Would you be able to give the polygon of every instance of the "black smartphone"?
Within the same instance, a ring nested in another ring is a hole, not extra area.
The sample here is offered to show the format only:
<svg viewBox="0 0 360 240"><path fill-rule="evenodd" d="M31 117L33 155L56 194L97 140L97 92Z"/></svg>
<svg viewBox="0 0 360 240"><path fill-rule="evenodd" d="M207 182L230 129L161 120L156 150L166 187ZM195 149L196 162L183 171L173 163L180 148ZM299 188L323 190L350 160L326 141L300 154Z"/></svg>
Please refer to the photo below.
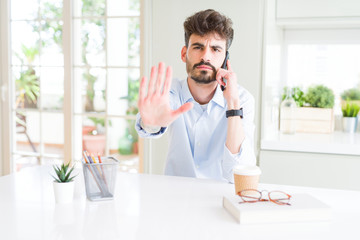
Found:
<svg viewBox="0 0 360 240"><path fill-rule="evenodd" d="M226 55L223 63L221 67L221 68L226 69L227 69L227 61L229 58L229 53L230 52L226 51ZM224 91L226 87L227 80L224 78L223 79L224 83L225 81L225 86L221 85L221 90Z"/></svg>

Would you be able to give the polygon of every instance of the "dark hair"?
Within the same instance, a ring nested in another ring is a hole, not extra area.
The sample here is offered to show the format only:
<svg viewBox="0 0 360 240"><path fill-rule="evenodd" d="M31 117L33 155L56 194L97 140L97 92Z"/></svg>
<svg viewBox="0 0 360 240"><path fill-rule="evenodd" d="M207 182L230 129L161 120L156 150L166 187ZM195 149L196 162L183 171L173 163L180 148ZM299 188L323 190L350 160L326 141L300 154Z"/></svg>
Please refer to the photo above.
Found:
<svg viewBox="0 0 360 240"><path fill-rule="evenodd" d="M191 16L186 19L184 23L185 39L185 43L186 47L188 47L190 35L194 33L198 35L203 36L209 33L214 32L226 40L226 50L230 47L233 39L234 31L232 27L232 20L212 9L209 9L198 12Z"/></svg>

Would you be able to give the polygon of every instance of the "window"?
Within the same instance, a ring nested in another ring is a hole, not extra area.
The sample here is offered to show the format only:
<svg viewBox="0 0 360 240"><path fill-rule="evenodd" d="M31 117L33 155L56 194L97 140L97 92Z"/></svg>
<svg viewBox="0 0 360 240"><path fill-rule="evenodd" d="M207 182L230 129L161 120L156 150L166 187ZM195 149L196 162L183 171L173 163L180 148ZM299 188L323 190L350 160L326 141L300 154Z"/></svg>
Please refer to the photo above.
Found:
<svg viewBox="0 0 360 240"><path fill-rule="evenodd" d="M89 0L75 1L73 21L74 29L74 71L75 129L82 129L82 136L75 134L75 150L76 156L81 156L81 146L94 154L115 154L120 158L137 160L138 146L138 136L134 128L134 121L137 110L137 101L140 73L140 15L140 0L119 1L113 0L101 0L95 1Z"/></svg>
<svg viewBox="0 0 360 240"><path fill-rule="evenodd" d="M285 72L284 85L299 86L305 90L312 85L322 84L332 89L335 95L335 114L341 115L340 100L340 96L343 91L351 88L360 87L360 30L352 30L347 29L343 30L287 30L284 35L285 41L285 62L284 66Z"/></svg>
<svg viewBox="0 0 360 240"><path fill-rule="evenodd" d="M63 147L64 143L63 103L64 89L64 71L62 43L62 1L36 1L11 1L11 28L11 80L13 92L12 110L13 120L13 165L16 171L29 165L45 163L63 159L64 155Z"/></svg>
<svg viewBox="0 0 360 240"><path fill-rule="evenodd" d="M29 165L53 163L62 161L66 155L64 145L71 144L73 160L80 160L83 148L94 154L115 155L120 159L127 159L127 164L122 167L124 171L138 172L138 140L134 125L135 114L137 113L137 100L140 72L140 0L80 0L72 1L71 9L60 0L33 0L29 1L13 0L11 4L10 24L12 101L12 165L15 171ZM63 50L64 17L71 17L72 31L70 37L73 44L71 50ZM69 115L73 116L73 142L64 142L64 118ZM68 111L64 104L64 83L71 83L73 94L72 105L74 111ZM64 61L68 56L72 56L73 66L71 66L72 78L64 80ZM73 12L73 16L69 16L63 12Z"/></svg>
<svg viewBox="0 0 360 240"><path fill-rule="evenodd" d="M276 28L276 31L268 33L271 37L266 44L264 83L264 95L262 109L261 150L273 150L303 152L312 152L356 155L358 154L353 147L359 134L352 135L342 132L341 109L341 100L340 96L343 91L352 88L360 88L360 30L347 28L341 29L282 29ZM305 93L311 85L324 85L333 90L335 97L334 111L335 115L335 130L332 134L299 133L288 135L279 133L279 108L284 86L301 87Z"/></svg>

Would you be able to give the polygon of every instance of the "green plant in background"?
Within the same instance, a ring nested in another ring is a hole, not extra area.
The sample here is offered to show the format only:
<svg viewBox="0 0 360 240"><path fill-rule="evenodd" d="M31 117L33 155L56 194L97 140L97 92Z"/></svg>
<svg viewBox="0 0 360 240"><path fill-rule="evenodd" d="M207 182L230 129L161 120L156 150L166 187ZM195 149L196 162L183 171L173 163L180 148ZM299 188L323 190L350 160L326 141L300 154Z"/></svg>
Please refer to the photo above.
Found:
<svg viewBox="0 0 360 240"><path fill-rule="evenodd" d="M299 107L303 107L305 102L305 100L304 93L300 87L295 87L291 88L291 93L292 97L296 103L297 106ZM282 100L283 101L286 97L288 89L288 87L284 87L283 91Z"/></svg>
<svg viewBox="0 0 360 240"><path fill-rule="evenodd" d="M99 124L100 125L103 127L105 126L105 122L104 118L89 117L87 118L89 119L93 122L95 126Z"/></svg>
<svg viewBox="0 0 360 240"><path fill-rule="evenodd" d="M70 163L66 164L62 164L61 167L59 167L55 165L53 167L56 174L56 177L52 175L56 182L63 183L70 182L78 175L72 176L71 175L72 171L73 173L74 167L74 166L70 168L69 169L69 165Z"/></svg>
<svg viewBox="0 0 360 240"><path fill-rule="evenodd" d="M136 115L138 112L137 103L139 91L139 86L140 84L138 80L134 80L129 77L128 80L128 95L120 98L128 101L128 108L126 112L127 115Z"/></svg>
<svg viewBox="0 0 360 240"><path fill-rule="evenodd" d="M356 104L350 104L348 101L345 106L346 107L342 107L342 111L343 117L357 117L358 114L360 110L360 106Z"/></svg>
<svg viewBox="0 0 360 240"><path fill-rule="evenodd" d="M311 87L309 88L307 94L306 92L305 99L306 103L309 103L311 107L326 108L333 108L334 104L335 98L333 91L329 88L323 85L316 85L318 86Z"/></svg>
<svg viewBox="0 0 360 240"><path fill-rule="evenodd" d="M15 55L20 61L22 66L26 66L27 69L21 71L19 78L15 80L17 93L16 106L32 108L37 108L36 103L40 93L39 80L33 67L33 63L36 57L40 54L39 50L39 46L46 47L51 45L52 41L62 49L62 25L60 21L40 21L40 26L37 21L31 21L29 22L34 32L45 33L52 37L50 39L42 38L35 42L35 46L29 46L21 45L21 53L15 53ZM40 15L44 18L50 18L61 19L62 15L62 6L58 5L61 3L51 3L45 2L40 9Z"/></svg>
<svg viewBox="0 0 360 240"><path fill-rule="evenodd" d="M23 66L24 64L24 62L23 57L25 58L26 59L26 63L32 70L32 66L35 59L38 54L39 56L39 48L34 46L32 46L28 47L23 44L22 43L21 49L22 55L23 53L23 56L22 58L19 54L17 54L17 58L18 56Z"/></svg>
<svg viewBox="0 0 360 240"><path fill-rule="evenodd" d="M35 104L36 104L40 89L39 84L38 78L37 77L32 69L28 69L28 70L20 72L20 77L15 80L15 83L17 91L16 106L23 108L25 107L25 102L31 102Z"/></svg>
<svg viewBox="0 0 360 240"><path fill-rule="evenodd" d="M62 49L62 24L58 21L40 21L40 25L37 24L37 22L29 22L32 27L34 32L40 32L47 33L51 35L51 39L41 38L41 42L36 42L34 46L29 46L21 45L21 54L15 52L15 54L21 62L21 65L27 66L27 69L20 72L20 77L15 80L17 89L17 93L16 106L25 107L25 103L36 104L40 91L39 83L39 79L36 75L36 72L33 67L33 63L35 59L39 54L39 43L43 47L50 45L52 40L57 45ZM62 7L57 5L60 3L51 3L45 2L41 8L41 16L49 18L61 19L62 15Z"/></svg>
<svg viewBox="0 0 360 240"><path fill-rule="evenodd" d="M350 88L352 89L345 90L341 95L341 99L345 101L354 100L360 100L360 89L358 88Z"/></svg>
<svg viewBox="0 0 360 240"><path fill-rule="evenodd" d="M36 104L40 91L39 80L33 67L33 63L37 55L39 55L39 49L36 47L28 47L22 44L21 49L21 53L15 53L15 55L20 61L22 66L27 69L20 71L20 76L15 80L16 92L16 106L21 108L25 108L26 103L31 106Z"/></svg>
<svg viewBox="0 0 360 240"><path fill-rule="evenodd" d="M40 21L40 25L36 23L32 25L34 33L35 32L42 32L47 34L52 37L50 39L42 38L41 40L41 44L43 48L52 44L52 40L61 50L62 48L62 34L63 30L62 27L62 22L60 21ZM59 2L43 2L43 3L40 9L40 16L44 19L61 19L62 17L62 10L63 12L62 4Z"/></svg>
<svg viewBox="0 0 360 240"><path fill-rule="evenodd" d="M94 135L100 134L103 133L102 130L104 128L105 126L105 119L103 118L93 117L89 117L87 118L93 122L95 127L97 128L91 132L89 132L89 134ZM112 124L111 120L108 120L108 123L111 128ZM101 129L99 129L99 128L100 125L100 128L103 128Z"/></svg>

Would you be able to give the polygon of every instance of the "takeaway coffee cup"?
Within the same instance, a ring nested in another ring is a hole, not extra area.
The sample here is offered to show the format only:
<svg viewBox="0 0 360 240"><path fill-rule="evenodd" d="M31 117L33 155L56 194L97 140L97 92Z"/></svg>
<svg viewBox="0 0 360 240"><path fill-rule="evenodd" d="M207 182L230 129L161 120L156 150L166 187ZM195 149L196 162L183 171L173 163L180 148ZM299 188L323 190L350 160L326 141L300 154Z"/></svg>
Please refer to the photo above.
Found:
<svg viewBox="0 0 360 240"><path fill-rule="evenodd" d="M237 194L241 191L247 189L257 189L258 187L259 178L261 174L261 170L259 167L255 166L248 166L238 165L234 167L233 171L234 175L235 193Z"/></svg>

